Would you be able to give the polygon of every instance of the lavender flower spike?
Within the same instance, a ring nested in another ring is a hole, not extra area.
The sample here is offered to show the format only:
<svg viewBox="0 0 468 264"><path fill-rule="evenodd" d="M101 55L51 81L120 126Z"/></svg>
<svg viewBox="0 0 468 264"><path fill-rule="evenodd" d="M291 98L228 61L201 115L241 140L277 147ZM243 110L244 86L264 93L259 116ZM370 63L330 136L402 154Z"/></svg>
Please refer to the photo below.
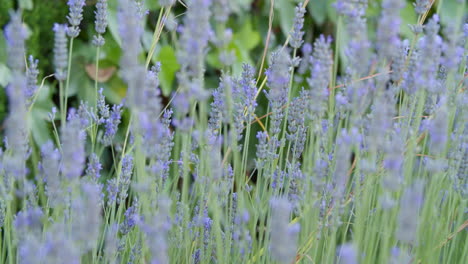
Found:
<svg viewBox="0 0 468 264"><path fill-rule="evenodd" d="M299 3L295 9L295 14L293 30L292 29L291 35L290 46L295 49L299 49L302 46L304 33L303 29L304 21L304 15L306 11L302 3Z"/></svg>
<svg viewBox="0 0 468 264"><path fill-rule="evenodd" d="M70 28L69 26L67 33L70 38L75 38L79 35L80 31L79 26L83 18L83 8L85 4L85 0L69 0L67 4L68 4L69 8L69 14L67 18L71 26Z"/></svg>
<svg viewBox="0 0 468 264"><path fill-rule="evenodd" d="M405 5L404 0L384 0L382 3L382 12L377 31L377 47L380 57L389 60L397 54L399 45L400 45L399 30L401 22L400 15L399 16L400 11Z"/></svg>
<svg viewBox="0 0 468 264"><path fill-rule="evenodd" d="M271 203L270 201L272 211L271 218L271 222L270 253L273 258L281 263L291 263L296 255L298 233L300 228L299 224L289 225L290 216L292 207L287 198L282 197L280 198L272 198Z"/></svg>
<svg viewBox="0 0 468 264"><path fill-rule="evenodd" d="M26 40L27 34L25 29L22 24L21 16L21 12L10 12L11 19L9 24L5 28L5 36L7 45L8 53L8 65L12 71L23 72L25 65L24 61L25 47L24 41Z"/></svg>
<svg viewBox="0 0 468 264"><path fill-rule="evenodd" d="M67 26L64 24L54 24L53 29L55 33L54 52L54 57L55 75L56 79L60 81L64 81L67 77L68 56L67 51L67 38L66 34L67 30Z"/></svg>
<svg viewBox="0 0 468 264"><path fill-rule="evenodd" d="M93 37L93 44L97 46L101 46L105 44L105 39L101 36L106 32L107 24L108 26L107 15L107 9L108 7L107 0L99 0L96 4L96 11L94 12L95 16L95 29L98 34L94 36Z"/></svg>
<svg viewBox="0 0 468 264"><path fill-rule="evenodd" d="M18 179L24 179L27 173L27 168L25 163L28 157L28 130L26 118L25 92L27 88L27 81L24 75L24 52L26 33L22 24L20 12L11 12L11 20L5 29L5 34L7 42L8 60L8 65L12 72L11 81L6 89L10 106L8 118L5 121L5 142L11 155L5 155L4 168L7 178L13 176Z"/></svg>

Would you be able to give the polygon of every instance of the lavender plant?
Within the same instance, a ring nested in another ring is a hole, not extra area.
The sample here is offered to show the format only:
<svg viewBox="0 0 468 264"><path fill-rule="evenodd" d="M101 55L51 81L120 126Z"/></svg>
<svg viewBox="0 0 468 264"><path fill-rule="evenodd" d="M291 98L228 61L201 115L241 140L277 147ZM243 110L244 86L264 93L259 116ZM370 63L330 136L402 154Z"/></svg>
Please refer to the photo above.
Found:
<svg viewBox="0 0 468 264"><path fill-rule="evenodd" d="M325 32L311 32L309 26L317 16L310 0L280 11L280 22L291 26L284 36L277 33L273 5L264 47L257 46L260 38L245 36L262 29L254 18L244 21L241 12L248 7L234 1L217 0L159 1L157 5L134 0L94 1L94 33L90 33L86 10L92 1L69 0L69 14L53 26L53 72L41 72L37 54L29 55L27 29L20 11L10 11L10 21L3 31L8 55L7 64L0 72L9 75L6 90L8 114L3 124L3 143L0 152L0 263L385 263L465 263L468 258L467 228L468 192L468 26L465 13L460 11L448 16L444 8L455 4L459 10L468 10L465 1L423 1L383 0L377 13L378 3L365 0L341 0L325 4L335 7L336 19L326 18ZM414 12L416 18L409 27L400 13ZM83 45L95 46L96 55L83 54ZM76 92L70 88L74 78L83 78ZM173 18L182 22L175 31L168 23ZM251 12L261 11L262 1L252 4ZM39 135L35 129L40 123L47 133ZM265 49L265 57L249 57ZM89 92L88 101L74 100ZM85 67L81 76L76 72Z"/></svg>

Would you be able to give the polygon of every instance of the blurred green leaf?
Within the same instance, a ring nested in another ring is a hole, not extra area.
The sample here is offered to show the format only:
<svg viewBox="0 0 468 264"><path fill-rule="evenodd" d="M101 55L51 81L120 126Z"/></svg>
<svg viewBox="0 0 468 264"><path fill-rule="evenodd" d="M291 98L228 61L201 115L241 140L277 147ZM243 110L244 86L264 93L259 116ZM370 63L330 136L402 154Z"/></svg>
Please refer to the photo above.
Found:
<svg viewBox="0 0 468 264"><path fill-rule="evenodd" d="M462 3L457 3L457 1L451 1L447 0L440 3L440 0L438 4L442 4L439 11L440 21L441 19L441 24L446 25L444 26L451 25L457 25L458 23L458 19L457 15L459 14L460 10L458 10L462 7ZM465 10L465 16L468 12L468 10Z"/></svg>
<svg viewBox="0 0 468 264"><path fill-rule="evenodd" d="M409 39L413 37L413 34L408 25L411 24L416 24L417 22L417 17L415 11L414 13L414 8L412 4L408 2L404 9L401 10L400 16L402 20L400 30L403 37Z"/></svg>
<svg viewBox="0 0 468 264"><path fill-rule="evenodd" d="M20 9L31 10L33 9L33 1L31 0L19 0L19 5Z"/></svg>
<svg viewBox="0 0 468 264"><path fill-rule="evenodd" d="M145 6L148 10L153 11L158 10L160 8L159 1L144 1Z"/></svg>
<svg viewBox="0 0 468 264"><path fill-rule="evenodd" d="M101 85L105 87L104 88L103 93L107 100L112 103L115 104L121 103L122 99L126 96L127 88L126 84L124 83L122 79L115 74L109 81L106 87L106 85Z"/></svg>
<svg viewBox="0 0 468 264"><path fill-rule="evenodd" d="M320 25L324 23L327 16L327 0L317 0L313 1L308 2L308 11L314 20L318 25Z"/></svg>
<svg viewBox="0 0 468 264"><path fill-rule="evenodd" d="M160 81L163 95L168 96L172 90L172 86L176 73L180 68L180 66L177 60L174 48L168 45L163 45L160 49L156 57L156 61L160 61L161 65Z"/></svg>
<svg viewBox="0 0 468 264"><path fill-rule="evenodd" d="M38 145L42 145L48 140L50 139L50 130L48 125L49 121L49 114L54 106L54 104L51 99L51 90L49 86L43 86L38 92L34 105L28 119L30 130L32 134L33 138Z"/></svg>
<svg viewBox="0 0 468 264"><path fill-rule="evenodd" d="M121 40L119 36L118 30L117 17L117 13L116 9L112 9L109 5L108 14L108 27L116 43L120 46L121 46Z"/></svg>
<svg viewBox="0 0 468 264"><path fill-rule="evenodd" d="M275 7L279 12L279 16L280 26L283 33L286 37L288 35L293 25L295 14L295 6L293 2L289 1L276 1L275 3Z"/></svg>
<svg viewBox="0 0 468 264"><path fill-rule="evenodd" d="M10 72L9 68L5 65L1 63L0 64L0 85L5 87L9 82L10 80Z"/></svg>
<svg viewBox="0 0 468 264"><path fill-rule="evenodd" d="M249 51L256 47L260 42L260 34L252 29L252 24L250 20L248 18L242 27L239 31L235 33L233 37L234 41L238 43L240 47Z"/></svg>

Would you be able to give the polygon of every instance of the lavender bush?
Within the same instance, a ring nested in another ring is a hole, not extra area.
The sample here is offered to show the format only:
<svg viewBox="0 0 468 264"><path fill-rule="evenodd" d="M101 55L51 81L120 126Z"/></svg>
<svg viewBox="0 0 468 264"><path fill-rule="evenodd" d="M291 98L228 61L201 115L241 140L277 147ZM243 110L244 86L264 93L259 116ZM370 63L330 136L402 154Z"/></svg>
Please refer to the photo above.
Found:
<svg viewBox="0 0 468 264"><path fill-rule="evenodd" d="M254 47L255 35L251 24L238 31L237 16L249 8L240 1L213 0L159 1L157 12L147 11L150 5L134 0L68 0L69 14L53 26L54 40L51 72L39 73L41 62L28 53L26 42L28 34L21 10L11 10L9 23L3 29L6 42L8 83L5 88L9 112L3 123L3 144L0 152L0 263L10 263L388 263L468 263L468 45L467 2L416 0L413 4L402 0L339 0L321 5L336 15L333 27L315 35L306 30L311 16L320 25L319 3L305 2L280 11L285 35L276 34L271 22L263 40L265 56L257 56L255 62L247 55ZM96 62L86 67L87 79L79 79L80 58L76 53ZM88 34L93 50L83 55L81 34ZM118 97L112 86L124 87L125 98ZM456 5L457 12L447 17L447 5ZM93 15L93 26L84 24L87 14ZM405 16L414 16L414 24L404 25ZM152 37L146 26L155 17ZM378 19L366 19L371 12L379 14ZM47 131L46 135L36 133L38 125ZM109 60L120 65L118 71L109 65ZM269 17L274 21L274 5ZM117 55L109 56L119 46Z"/></svg>

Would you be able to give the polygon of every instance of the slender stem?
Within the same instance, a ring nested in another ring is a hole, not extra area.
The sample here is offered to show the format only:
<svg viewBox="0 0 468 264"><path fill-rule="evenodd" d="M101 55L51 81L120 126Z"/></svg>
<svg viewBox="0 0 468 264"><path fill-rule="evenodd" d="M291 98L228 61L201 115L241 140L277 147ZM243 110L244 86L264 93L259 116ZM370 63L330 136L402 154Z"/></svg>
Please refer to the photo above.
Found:
<svg viewBox="0 0 468 264"><path fill-rule="evenodd" d="M74 38L71 38L70 41L68 59L68 63L67 76L66 83L63 100L64 100L63 106L64 106L62 113L62 120L64 127L66 124L67 109L68 97L68 93L70 81L71 64L72 60L73 44Z"/></svg>

